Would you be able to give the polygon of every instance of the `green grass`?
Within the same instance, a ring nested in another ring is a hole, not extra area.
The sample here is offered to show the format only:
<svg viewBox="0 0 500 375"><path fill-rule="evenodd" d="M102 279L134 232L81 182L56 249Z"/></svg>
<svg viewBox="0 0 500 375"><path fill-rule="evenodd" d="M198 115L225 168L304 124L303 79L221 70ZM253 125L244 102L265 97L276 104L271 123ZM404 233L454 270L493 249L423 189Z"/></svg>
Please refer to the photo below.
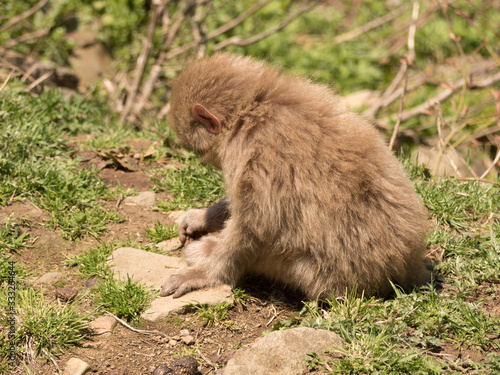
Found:
<svg viewBox="0 0 500 375"><path fill-rule="evenodd" d="M98 237L107 229L107 223L124 220L113 211L104 210L100 201L111 197L104 183L97 175L97 170L78 168L78 158L73 159L73 151L67 144L66 137L76 132L78 127L88 130L88 126L99 119L99 110L80 99L65 100L59 90L45 90L38 98L25 93L13 91L0 92L0 177L3 182L0 186L0 207L15 201L29 199L38 207L49 212L51 218L46 222L47 227L60 229L65 237L72 240L87 235Z"/></svg>
<svg viewBox="0 0 500 375"><path fill-rule="evenodd" d="M116 280L110 277L101 281L98 286L97 290L99 293L95 295L95 300L101 309L115 314L117 317L125 319L130 322L138 322L140 318L140 314L147 309L156 293L150 288L143 286L140 282L135 282L127 275L126 281L120 280Z"/></svg>
<svg viewBox="0 0 500 375"><path fill-rule="evenodd" d="M18 225L13 224L11 219L8 217L3 228L2 229L0 225L0 253L7 251L18 253L18 249L29 246L27 242L30 238L29 233L21 231Z"/></svg>
<svg viewBox="0 0 500 375"><path fill-rule="evenodd" d="M16 355L26 358L33 358L37 356L46 357L63 353L65 348L76 345L89 336L88 323L92 314L80 312L81 308L78 301L68 304L62 304L57 301L49 303L41 291L36 291L31 288L17 289L15 300L16 304L16 332L14 344ZM3 339L7 337L7 332L3 330L0 342L0 356L3 360L8 356L9 346L9 341ZM7 306L8 296L8 288L4 283L0 288L0 306ZM0 318L2 326L9 327L6 315L2 314ZM7 370L6 363L1 362L0 369Z"/></svg>
<svg viewBox="0 0 500 375"><path fill-rule="evenodd" d="M154 191L167 191L172 195L172 199L168 201L163 201L157 202L157 206L162 210L169 211L176 209L183 209L206 206L210 203L218 200L224 196L224 189L222 176L221 172L209 166L203 166L196 157L190 155L184 160L180 167L176 168L166 168L159 172L158 176L153 179L156 183Z"/></svg>
<svg viewBox="0 0 500 375"><path fill-rule="evenodd" d="M151 227L146 224L146 235L150 241L156 244L157 243L168 240L174 238L178 236L177 225L163 225L158 221Z"/></svg>
<svg viewBox="0 0 500 375"><path fill-rule="evenodd" d="M111 254L115 250L119 247L115 242L110 242L112 243L104 244L99 247L94 247L80 254L66 260L65 264L70 267L78 266L78 272L80 277L87 278L97 277L102 278L106 278L110 276L110 265L107 264L107 259Z"/></svg>

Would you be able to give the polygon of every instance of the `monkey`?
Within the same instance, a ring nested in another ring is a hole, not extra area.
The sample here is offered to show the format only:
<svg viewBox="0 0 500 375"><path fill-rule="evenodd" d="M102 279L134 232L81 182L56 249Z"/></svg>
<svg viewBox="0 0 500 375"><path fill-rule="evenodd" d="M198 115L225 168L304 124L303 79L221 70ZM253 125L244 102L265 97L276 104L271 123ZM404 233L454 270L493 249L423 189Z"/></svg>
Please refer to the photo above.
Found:
<svg viewBox="0 0 500 375"><path fill-rule="evenodd" d="M311 299L345 295L347 291L385 297L394 292L394 284L406 290L430 282L431 273L424 264L425 246L428 224L427 212L398 161L377 129L360 115L346 111L340 98L325 85L314 83L308 78L289 75L252 58L221 52L194 62L181 72L172 85L168 123L177 135L179 143L197 153L203 162L214 166L222 171L227 196L215 205L205 209L188 210L178 229L181 242L185 243L183 255L188 266L170 277L162 287L161 295L177 298L193 290L221 284L235 285L245 274L257 274L296 290Z"/></svg>

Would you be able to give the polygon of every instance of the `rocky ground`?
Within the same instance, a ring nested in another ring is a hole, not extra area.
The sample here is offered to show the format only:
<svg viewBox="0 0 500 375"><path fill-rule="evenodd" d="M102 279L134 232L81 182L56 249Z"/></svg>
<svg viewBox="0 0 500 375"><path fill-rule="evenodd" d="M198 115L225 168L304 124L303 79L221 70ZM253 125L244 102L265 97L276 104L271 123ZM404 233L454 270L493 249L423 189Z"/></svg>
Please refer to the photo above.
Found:
<svg viewBox="0 0 500 375"><path fill-rule="evenodd" d="M29 366L31 374L52 374L62 372L69 374L93 373L104 374L197 374L222 373L220 368L226 365L238 350L248 348L277 322L288 318L303 307L300 297L255 278L243 281L242 287L251 296L244 305L239 303L229 310L228 317L221 322L205 324L194 311L175 308L173 313L168 314L170 307L161 307L155 318L145 319L139 325L131 326L110 316L99 316L91 325L94 334L80 346L67 348L63 355L34 361ZM59 231L50 229L43 225L48 215L28 201L14 203L9 206L0 208L1 221L10 216L27 224L27 231L34 240L30 247L22 249L13 258L26 266L33 272L33 281L36 288L42 288L49 301L59 298L63 302L83 295L86 309L90 311L95 307L91 299L84 296L97 282L77 276L77 269L66 266L65 260L93 247L116 240L136 239L138 243L145 244L149 241L145 234L146 225L152 226L158 221L170 225L180 216L159 211L154 209L154 199L166 199L165 195L152 193L149 167L132 172L110 168L103 168L100 175L110 187L120 184L122 188L134 187L143 199L129 199L119 202L104 202L111 209L116 209L125 219L122 223L112 224L104 237L97 239L89 236L75 241L65 240ZM277 373L288 374L290 363L295 365L298 372L306 371L305 354L322 348L324 339L326 343L339 342L335 334L324 331L325 338L314 338L310 331L307 335L292 335L290 339L271 339L271 344L265 342L255 349L250 358L240 357L229 374L257 373L250 365L263 362L254 360L257 355L274 353L270 365ZM115 266L124 273L133 272L126 268L133 265L135 270L148 270L155 257L169 257L153 253L145 253L142 260L140 251L134 261ZM157 275L148 281L147 271L137 277L147 284L158 287L169 273ZM278 356L279 348L271 349L265 345L274 345L286 341L287 351ZM222 299L231 299L227 288L222 290ZM156 304L164 304L172 297L158 298ZM126 249L121 258L129 259L132 249ZM204 296L196 295L191 299L202 303ZM26 370L20 367L11 373L24 374ZM138 141L136 146L138 150L148 145ZM61 280L65 287L57 288L54 284L61 285ZM120 264L118 251L114 256ZM90 157L97 163L99 158Z"/></svg>

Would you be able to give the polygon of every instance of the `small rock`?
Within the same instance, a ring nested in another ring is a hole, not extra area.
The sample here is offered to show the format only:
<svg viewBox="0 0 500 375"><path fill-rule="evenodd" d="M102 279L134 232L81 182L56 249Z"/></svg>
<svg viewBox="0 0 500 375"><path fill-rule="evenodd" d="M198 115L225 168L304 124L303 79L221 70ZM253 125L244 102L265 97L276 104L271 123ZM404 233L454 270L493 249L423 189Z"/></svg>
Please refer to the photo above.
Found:
<svg viewBox="0 0 500 375"><path fill-rule="evenodd" d="M109 374L110 375L128 375L127 369L123 367L119 367L117 368L112 370Z"/></svg>
<svg viewBox="0 0 500 375"><path fill-rule="evenodd" d="M179 336L181 337L189 335L189 330L185 329L184 329L182 331L181 329Z"/></svg>
<svg viewBox="0 0 500 375"><path fill-rule="evenodd" d="M100 317L96 319L89 324L89 328L93 330L95 335L106 336L110 336L112 333L117 324L116 320L112 317L106 316L102 317Z"/></svg>
<svg viewBox="0 0 500 375"><path fill-rule="evenodd" d="M75 299L79 292L78 289L72 287L66 286L61 288L57 288L55 292L56 298L64 302L69 302Z"/></svg>
<svg viewBox="0 0 500 375"><path fill-rule="evenodd" d="M160 242L156 245L157 249L158 249L166 253L176 250L183 246L183 245L178 237L164 241Z"/></svg>
<svg viewBox="0 0 500 375"><path fill-rule="evenodd" d="M156 199L156 195L155 193L150 191L145 191L147 192L141 192L136 196L126 197L123 202L125 204L130 204L135 205L133 204L146 208L151 208L155 203Z"/></svg>
<svg viewBox="0 0 500 375"><path fill-rule="evenodd" d="M64 375L81 375L87 372L90 368L88 364L82 360L77 358L72 358L67 361L63 374Z"/></svg>
<svg viewBox="0 0 500 375"><path fill-rule="evenodd" d="M172 347L176 346L178 343L179 342L173 339L171 339L168 344Z"/></svg>
<svg viewBox="0 0 500 375"><path fill-rule="evenodd" d="M245 350L239 350L227 364L225 368L224 375L246 375L255 374L278 375L301 374L307 371L307 367L305 358L308 353L315 352L320 356L326 350L336 347L344 347L345 343L337 334L324 330L301 327L280 331L275 331L255 341L249 349Z"/></svg>
<svg viewBox="0 0 500 375"><path fill-rule="evenodd" d="M182 356L177 358L176 358L170 367L173 369L173 373L177 375L194 375L198 373L198 364L195 358L190 356Z"/></svg>
<svg viewBox="0 0 500 375"><path fill-rule="evenodd" d="M174 211L170 211L167 216L169 219L174 220L176 224L180 224L181 221L183 217L186 213L186 211L183 211L178 210Z"/></svg>
<svg viewBox="0 0 500 375"><path fill-rule="evenodd" d="M152 375L159 375L174 374L173 370L165 364L161 364L157 367L156 367L152 373Z"/></svg>
<svg viewBox="0 0 500 375"><path fill-rule="evenodd" d="M58 282L59 281L66 279L64 275L62 273L56 272L51 272L47 273L35 280L34 284L37 285L52 285Z"/></svg>
<svg viewBox="0 0 500 375"><path fill-rule="evenodd" d="M181 337L181 340L184 344L189 345L193 344L194 342L194 337L190 335L185 336Z"/></svg>
<svg viewBox="0 0 500 375"><path fill-rule="evenodd" d="M98 285L98 283L96 279L94 278L93 278L86 280L84 283L85 287L89 289Z"/></svg>
<svg viewBox="0 0 500 375"><path fill-rule="evenodd" d="M234 356L236 352L235 350L227 350L223 352L218 356L216 357L214 362L218 365L221 366L225 366L229 360L231 360Z"/></svg>

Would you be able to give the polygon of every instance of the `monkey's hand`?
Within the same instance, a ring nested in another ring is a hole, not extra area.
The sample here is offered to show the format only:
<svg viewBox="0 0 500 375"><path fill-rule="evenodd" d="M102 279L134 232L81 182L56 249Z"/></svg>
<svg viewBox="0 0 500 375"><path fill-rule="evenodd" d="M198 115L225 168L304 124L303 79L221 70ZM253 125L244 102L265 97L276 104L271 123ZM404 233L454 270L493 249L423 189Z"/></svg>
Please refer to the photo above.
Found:
<svg viewBox="0 0 500 375"><path fill-rule="evenodd" d="M198 209L188 210L182 219L178 228L179 238L182 244L189 243L209 233L221 230L224 226L225 221L229 218L229 205L226 199L222 199L220 202L205 209Z"/></svg>
<svg viewBox="0 0 500 375"><path fill-rule="evenodd" d="M179 239L183 244L187 243L188 244L193 241L201 237L209 232L209 226L206 219L206 213L207 209L193 209L187 211L185 215L182 217L181 222L178 228Z"/></svg>
<svg viewBox="0 0 500 375"><path fill-rule="evenodd" d="M165 296L172 295L173 298L178 298L191 291L199 289L205 287L215 285L210 282L206 276L205 272L199 269L193 268L189 268L171 276L167 282L163 286L160 295Z"/></svg>

